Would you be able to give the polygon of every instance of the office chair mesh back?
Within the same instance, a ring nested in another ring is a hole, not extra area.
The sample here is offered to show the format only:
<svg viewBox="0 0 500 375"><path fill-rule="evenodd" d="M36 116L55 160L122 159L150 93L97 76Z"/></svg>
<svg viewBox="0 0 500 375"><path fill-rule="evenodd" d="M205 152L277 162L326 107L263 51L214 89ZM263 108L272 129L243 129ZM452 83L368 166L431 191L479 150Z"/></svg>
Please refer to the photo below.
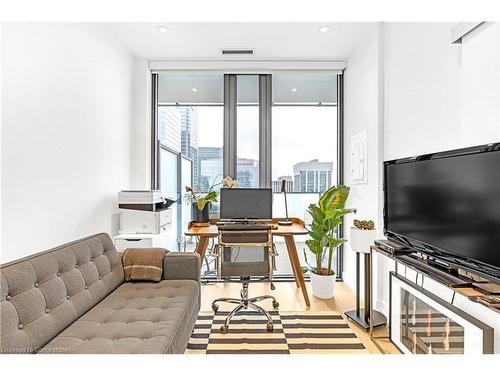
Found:
<svg viewBox="0 0 500 375"><path fill-rule="evenodd" d="M221 277L228 277L239 276L241 277L262 276L260 277L269 276L269 250L266 248L248 247L242 246L240 247L225 247L221 268Z"/></svg>

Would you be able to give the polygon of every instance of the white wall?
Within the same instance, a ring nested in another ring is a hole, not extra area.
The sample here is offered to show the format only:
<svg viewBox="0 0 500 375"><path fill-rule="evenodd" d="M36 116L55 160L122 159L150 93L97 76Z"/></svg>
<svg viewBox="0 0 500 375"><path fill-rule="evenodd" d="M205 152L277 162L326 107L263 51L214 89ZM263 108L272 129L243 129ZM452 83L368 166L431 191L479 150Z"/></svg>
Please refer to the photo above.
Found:
<svg viewBox="0 0 500 375"><path fill-rule="evenodd" d="M345 162L345 184L351 187L349 199L346 206L357 209L357 214L346 217L346 237L350 236L348 230L354 218L374 220L378 233L382 234L381 207L381 186L382 140L383 90L382 82L383 78L380 36L382 31L382 25L374 25L349 59L345 73ZM353 184L350 175L350 144L351 136L363 130L367 130L368 163L367 184ZM349 241L345 247L343 261L343 279L351 288L355 287L355 255L351 250Z"/></svg>
<svg viewBox="0 0 500 375"><path fill-rule="evenodd" d="M133 126L131 140L131 189L150 189L151 185L151 174L150 172L151 154L151 74L146 59L135 57L133 64L133 109L132 118Z"/></svg>
<svg viewBox="0 0 500 375"><path fill-rule="evenodd" d="M500 141L499 102L500 34L498 24L490 25L471 37L461 45L451 44L451 29L454 23L387 23L384 28L385 102L384 143L384 156L385 160Z"/></svg>
<svg viewBox="0 0 500 375"><path fill-rule="evenodd" d="M118 190L129 187L131 180L131 165L132 89L133 60L129 53L105 26L94 24L4 24L2 32L2 187L2 217L1 262L8 261L97 232L115 232L117 228L116 194Z"/></svg>

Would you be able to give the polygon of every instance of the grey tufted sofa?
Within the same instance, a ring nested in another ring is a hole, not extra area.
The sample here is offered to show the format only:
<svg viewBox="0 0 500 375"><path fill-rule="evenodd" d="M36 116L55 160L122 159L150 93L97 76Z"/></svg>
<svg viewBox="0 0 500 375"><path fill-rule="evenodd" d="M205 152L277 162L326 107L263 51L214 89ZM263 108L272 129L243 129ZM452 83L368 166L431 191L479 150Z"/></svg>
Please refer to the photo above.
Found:
<svg viewBox="0 0 500 375"><path fill-rule="evenodd" d="M0 318L0 350L4 353L183 353L186 347L200 308L200 260L196 253L167 253L164 260L163 280L158 283L142 282L124 282L124 273L120 257L108 234L98 234L0 266Z"/></svg>

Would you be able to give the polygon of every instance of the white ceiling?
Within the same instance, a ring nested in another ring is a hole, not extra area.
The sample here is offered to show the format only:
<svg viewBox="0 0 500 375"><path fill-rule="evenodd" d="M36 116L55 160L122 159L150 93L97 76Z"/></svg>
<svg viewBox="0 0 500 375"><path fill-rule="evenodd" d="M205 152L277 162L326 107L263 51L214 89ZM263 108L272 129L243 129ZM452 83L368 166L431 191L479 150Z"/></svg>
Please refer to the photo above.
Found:
<svg viewBox="0 0 500 375"><path fill-rule="evenodd" d="M111 29L131 52L136 56L152 60L173 59L235 59L235 57L222 56L220 50L224 48L250 48L255 49L255 55L239 57L245 59L333 59L344 60L349 57L366 33L370 31L375 23L361 22L335 23L114 23L110 24ZM159 33L158 26L162 24L168 25L169 31L165 33ZM326 33L319 32L318 27L326 24L332 28Z"/></svg>

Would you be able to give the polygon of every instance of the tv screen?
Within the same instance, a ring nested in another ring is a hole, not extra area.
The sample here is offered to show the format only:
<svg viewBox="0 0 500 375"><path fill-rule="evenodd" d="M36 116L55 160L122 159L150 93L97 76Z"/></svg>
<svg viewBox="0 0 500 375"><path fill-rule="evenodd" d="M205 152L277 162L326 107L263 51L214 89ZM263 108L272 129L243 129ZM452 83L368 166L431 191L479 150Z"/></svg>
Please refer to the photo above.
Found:
<svg viewBox="0 0 500 375"><path fill-rule="evenodd" d="M500 147L491 145L472 149L390 162L385 162L385 210L384 214L385 230L388 237L394 235L424 244L450 254L459 256L500 268Z"/></svg>
<svg viewBox="0 0 500 375"><path fill-rule="evenodd" d="M220 190L220 219L272 219L272 190L267 188L225 188Z"/></svg>

